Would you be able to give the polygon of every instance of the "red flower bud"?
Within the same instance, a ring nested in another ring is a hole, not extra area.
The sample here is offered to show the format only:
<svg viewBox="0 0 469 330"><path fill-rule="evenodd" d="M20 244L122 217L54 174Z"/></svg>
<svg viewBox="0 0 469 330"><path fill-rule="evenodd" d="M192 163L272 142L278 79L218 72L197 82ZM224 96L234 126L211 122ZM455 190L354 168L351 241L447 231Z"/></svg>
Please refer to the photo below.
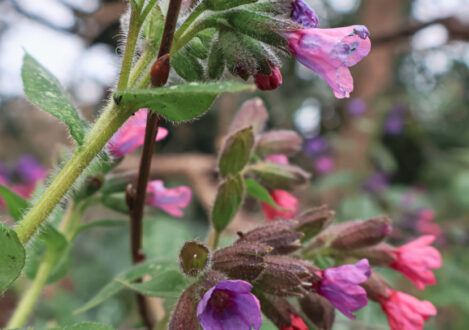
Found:
<svg viewBox="0 0 469 330"><path fill-rule="evenodd" d="M257 73L254 77L254 81L257 87L261 90L273 90L275 89L282 84L282 76L279 69L275 66L276 65L271 64L271 71L270 75L268 75L261 73Z"/></svg>

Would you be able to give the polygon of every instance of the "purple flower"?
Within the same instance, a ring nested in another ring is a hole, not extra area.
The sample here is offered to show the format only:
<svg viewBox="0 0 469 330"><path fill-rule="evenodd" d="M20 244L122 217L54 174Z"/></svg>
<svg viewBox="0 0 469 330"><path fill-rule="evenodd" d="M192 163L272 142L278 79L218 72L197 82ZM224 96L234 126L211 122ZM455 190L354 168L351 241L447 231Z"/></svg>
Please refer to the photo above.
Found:
<svg viewBox="0 0 469 330"><path fill-rule="evenodd" d="M312 28L292 31L285 33L289 46L289 50L296 58L301 63L321 76L332 89L337 98L349 97L353 89L353 79L348 67L355 65L369 53L371 47L371 43L368 37L369 33L366 27L355 25L341 28L325 29Z"/></svg>
<svg viewBox="0 0 469 330"><path fill-rule="evenodd" d="M304 151L307 156L311 156L315 157L320 155L327 151L329 146L327 141L324 137L320 136L314 136L316 137L306 139L305 142L304 147Z"/></svg>
<svg viewBox="0 0 469 330"><path fill-rule="evenodd" d="M2 184L4 185L9 181L10 177L10 170L7 166L0 162L0 184Z"/></svg>
<svg viewBox="0 0 469 330"><path fill-rule="evenodd" d="M140 109L124 123L124 124L111 138L108 144L108 148L110 152L114 157L119 158L131 152L144 143L145 130L148 111L147 109ZM168 133L167 129L160 127L155 140L158 141L164 139Z"/></svg>
<svg viewBox="0 0 469 330"><path fill-rule="evenodd" d="M296 22L300 24L306 28L314 28L318 27L319 23L318 17L312 8L306 3L302 0L294 0L291 5L292 5L291 18Z"/></svg>
<svg viewBox="0 0 469 330"><path fill-rule="evenodd" d="M259 329L262 323L262 319L259 300L251 293L252 286L250 283L240 280L225 280L220 282L205 293L197 308L197 316L204 330L244 330Z"/></svg>
<svg viewBox="0 0 469 330"><path fill-rule="evenodd" d="M370 267L367 259L363 259L354 264L345 265L334 268L328 268L322 271L321 274L322 279L317 289L318 293L328 299L330 303L346 316L352 319L356 319L352 313L365 306L368 301L366 292L359 284L364 282L370 277L371 273Z"/></svg>
<svg viewBox="0 0 469 330"><path fill-rule="evenodd" d="M190 188L186 186L181 186L173 188L165 188L163 181L159 180L149 181L147 188L147 197L146 202L153 206L161 209L175 217L183 217L183 212L181 209L187 206L190 201L192 196L192 192Z"/></svg>
<svg viewBox="0 0 469 330"><path fill-rule="evenodd" d="M320 156L314 163L314 166L316 170L320 174L324 175L330 173L334 168L334 161L332 157L326 155L322 155L324 156Z"/></svg>
<svg viewBox="0 0 469 330"><path fill-rule="evenodd" d="M43 166L39 164L35 157L31 155L24 155L17 160L16 167L16 172L23 183L31 184L44 179L47 175L47 171Z"/></svg>
<svg viewBox="0 0 469 330"><path fill-rule="evenodd" d="M362 99L358 98L353 98L355 99L350 100L347 105L347 110L350 115L357 117L365 113L367 106L366 102Z"/></svg>
<svg viewBox="0 0 469 330"><path fill-rule="evenodd" d="M368 178L362 187L364 190L370 193L378 193L382 191L388 187L389 183L389 175L383 172L376 172Z"/></svg>
<svg viewBox="0 0 469 330"><path fill-rule="evenodd" d="M404 128L404 118L407 113L407 109L405 107L397 105L390 109L384 123L383 131L388 135L395 136L401 134Z"/></svg>

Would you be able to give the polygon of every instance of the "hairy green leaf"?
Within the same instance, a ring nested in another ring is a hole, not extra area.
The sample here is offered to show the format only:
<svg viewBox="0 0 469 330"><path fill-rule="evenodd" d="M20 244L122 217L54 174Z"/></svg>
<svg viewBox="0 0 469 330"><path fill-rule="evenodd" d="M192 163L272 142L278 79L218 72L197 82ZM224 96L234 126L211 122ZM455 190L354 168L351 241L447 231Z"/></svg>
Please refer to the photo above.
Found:
<svg viewBox="0 0 469 330"><path fill-rule="evenodd" d="M13 230L4 224L0 222L0 293L5 291L10 285L20 274L25 262L25 251L23 246L20 242L14 230Z"/></svg>
<svg viewBox="0 0 469 330"><path fill-rule="evenodd" d="M148 108L157 113L172 121L178 122L191 120L196 118L206 112L218 94L226 92L231 92L231 93L254 90L254 86L235 82L215 82L213 83L192 83L167 87L150 89L130 90L126 90L114 93L114 100L119 106L137 109L142 108Z"/></svg>
<svg viewBox="0 0 469 330"><path fill-rule="evenodd" d="M83 120L69 99L67 94L56 78L46 69L31 56L26 53L23 58L22 75L25 93L29 100L43 110L49 113L66 124L70 130L70 133L78 144L82 144L85 136L85 129L90 125Z"/></svg>
<svg viewBox="0 0 469 330"><path fill-rule="evenodd" d="M227 180L219 187L212 213L212 222L215 229L219 232L225 229L234 217L242 203L244 196L245 186L243 178L239 175L235 177Z"/></svg>
<svg viewBox="0 0 469 330"><path fill-rule="evenodd" d="M246 188L246 192L250 195L264 202L265 202L274 207L281 209L279 206L273 199L266 188L265 188L256 181L248 178L249 179L245 179Z"/></svg>
<svg viewBox="0 0 469 330"><path fill-rule="evenodd" d="M229 175L235 175L242 171L248 162L254 145L254 137L252 127L243 129L228 137L225 142L224 147L221 152L221 155L219 163L220 172L223 177L227 177Z"/></svg>

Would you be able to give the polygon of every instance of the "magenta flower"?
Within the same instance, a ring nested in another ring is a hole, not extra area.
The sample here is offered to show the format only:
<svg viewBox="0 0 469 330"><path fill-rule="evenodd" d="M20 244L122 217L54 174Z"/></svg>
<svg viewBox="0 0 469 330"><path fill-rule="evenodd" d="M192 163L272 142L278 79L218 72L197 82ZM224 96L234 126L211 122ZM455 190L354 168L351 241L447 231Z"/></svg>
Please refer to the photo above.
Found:
<svg viewBox="0 0 469 330"><path fill-rule="evenodd" d="M263 212L266 219L269 221L282 218L283 219L291 219L297 214L298 210L298 202L297 198L292 195L285 190L275 189L270 194L272 198L281 209L276 208L265 202L262 203Z"/></svg>
<svg viewBox="0 0 469 330"><path fill-rule="evenodd" d="M318 172L319 174L324 175L330 173L334 168L334 161L332 157L325 155L323 155L316 159L314 163L314 167Z"/></svg>
<svg viewBox="0 0 469 330"><path fill-rule="evenodd" d="M422 330L424 327L424 322L432 316L438 314L433 304L428 301L421 301L414 297L405 293L388 289L387 292L389 296L386 298L382 297L380 300L381 306L387 317L391 330Z"/></svg>
<svg viewBox="0 0 469 330"><path fill-rule="evenodd" d="M294 0L291 5L292 6L291 17L294 21L300 24L306 28L314 28L318 27L319 23L318 17L312 8L306 3L302 0Z"/></svg>
<svg viewBox="0 0 469 330"><path fill-rule="evenodd" d="M251 330L252 328L259 330L262 320L259 300L250 292L253 286L249 283L241 280L225 280L220 282L206 292L197 307L197 315L200 323L205 330Z"/></svg>
<svg viewBox="0 0 469 330"><path fill-rule="evenodd" d="M348 67L355 65L369 53L371 47L371 43L368 37L370 33L365 26L355 25L341 28L325 29L313 28L291 31L284 34L287 39L289 44L289 50L296 58L301 63L321 76L332 89L337 98L349 97L353 89L353 79Z"/></svg>
<svg viewBox="0 0 469 330"><path fill-rule="evenodd" d="M173 216L178 217L183 217L183 212L181 209L187 206L191 200L192 194L191 189L186 186L181 186L174 188L165 188L164 183L160 180L149 181L147 188L147 197L146 202L153 206L161 209Z"/></svg>
<svg viewBox="0 0 469 330"><path fill-rule="evenodd" d="M144 143L144 139L148 109L141 109L131 116L109 141L108 145L108 149L114 157L119 158L131 152ZM167 129L160 127L156 137L156 141L164 139L168 133Z"/></svg>
<svg viewBox="0 0 469 330"><path fill-rule="evenodd" d="M391 267L399 271L410 280L413 282L418 289L423 290L426 285L432 285L436 284L436 280L432 270L440 268L442 264L442 259L439 251L430 245L436 237L431 235L426 235L397 248L389 253L395 258L395 261L390 264Z"/></svg>
<svg viewBox="0 0 469 330"><path fill-rule="evenodd" d="M280 71L275 65L271 64L271 72L269 75L261 73L257 73L254 77L254 82L259 89L262 90L273 90L279 87L282 83L282 76Z"/></svg>
<svg viewBox="0 0 469 330"><path fill-rule="evenodd" d="M330 303L346 316L352 319L356 317L351 313L360 309L366 305L368 301L366 292L359 284L364 282L370 277L371 273L370 267L367 259L363 259L354 264L345 265L335 268L328 268L319 272L322 279L318 285L317 292L321 295L328 299Z"/></svg>

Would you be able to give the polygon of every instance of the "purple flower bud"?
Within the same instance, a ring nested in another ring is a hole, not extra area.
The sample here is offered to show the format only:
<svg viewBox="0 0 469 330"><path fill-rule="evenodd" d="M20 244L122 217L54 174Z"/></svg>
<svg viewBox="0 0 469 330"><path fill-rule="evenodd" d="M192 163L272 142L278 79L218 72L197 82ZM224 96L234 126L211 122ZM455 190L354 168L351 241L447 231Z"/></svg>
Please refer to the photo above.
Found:
<svg viewBox="0 0 469 330"><path fill-rule="evenodd" d="M320 157L314 162L314 166L318 173L322 175L325 175L331 172L334 168L334 161L332 157L325 155L324 155Z"/></svg>
<svg viewBox="0 0 469 330"><path fill-rule="evenodd" d="M388 187L389 185L389 175L383 172L376 172L368 178L364 184L363 183L362 188L366 191L370 193L378 193L382 191Z"/></svg>
<svg viewBox="0 0 469 330"><path fill-rule="evenodd" d="M335 317L334 308L326 298L314 293L310 293L299 299L299 303L303 311L306 315L319 329L330 330L334 322Z"/></svg>
<svg viewBox="0 0 469 330"><path fill-rule="evenodd" d="M306 28L314 28L318 27L319 23L318 17L312 8L306 3L302 0L294 0L291 5L292 7L291 16L292 20L300 24Z"/></svg>
<svg viewBox="0 0 469 330"><path fill-rule="evenodd" d="M322 271L322 279L317 290L317 293L328 299L330 303L346 316L352 319L356 317L351 313L365 306L368 302L366 291L358 284L365 282L371 276L371 270L367 259L363 259L355 264L344 265L336 268L328 268Z"/></svg>
<svg viewBox="0 0 469 330"><path fill-rule="evenodd" d="M358 98L354 98L349 101L347 105L347 110L350 115L353 116L357 117L365 113L367 106L366 102L362 99Z"/></svg>
<svg viewBox="0 0 469 330"><path fill-rule="evenodd" d="M327 141L324 137L320 136L314 136L316 137L306 139L305 142L304 147L304 151L307 156L314 157L318 156L322 154L327 151L329 147Z"/></svg>
<svg viewBox="0 0 469 330"><path fill-rule="evenodd" d="M404 118L407 113L407 109L403 106L397 105L390 109L386 118L384 124L383 130L387 135L396 136L402 133L404 126Z"/></svg>
<svg viewBox="0 0 469 330"><path fill-rule="evenodd" d="M225 280L220 282L205 293L197 308L197 315L202 326L206 330L216 330L220 329L229 330L251 330L252 328L259 330L262 320L259 300L250 292L253 286L249 283L241 280Z"/></svg>
<svg viewBox="0 0 469 330"><path fill-rule="evenodd" d="M18 175L22 182L27 183L35 183L45 178L47 174L46 170L43 166L39 164L35 157L31 155L25 155L18 159L16 166L16 171Z"/></svg>

